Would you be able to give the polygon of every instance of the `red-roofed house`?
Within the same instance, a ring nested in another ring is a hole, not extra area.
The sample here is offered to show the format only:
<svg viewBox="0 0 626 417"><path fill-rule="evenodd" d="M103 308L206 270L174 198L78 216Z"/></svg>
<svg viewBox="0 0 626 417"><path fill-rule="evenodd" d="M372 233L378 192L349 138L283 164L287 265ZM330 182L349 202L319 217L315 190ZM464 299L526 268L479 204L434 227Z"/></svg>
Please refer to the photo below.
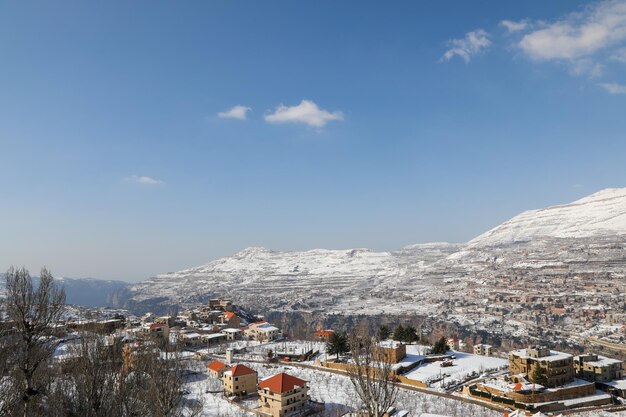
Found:
<svg viewBox="0 0 626 417"><path fill-rule="evenodd" d="M225 371L223 374L223 386L224 390L227 395L245 395L254 392L257 386L257 372L250 368L244 365L238 364Z"/></svg>
<svg viewBox="0 0 626 417"><path fill-rule="evenodd" d="M241 322L240 318L233 312L232 311L228 311L224 313L223 313L221 317L221 323L226 325L226 328L237 329L239 329Z"/></svg>
<svg viewBox="0 0 626 417"><path fill-rule="evenodd" d="M207 367L209 374L215 378L222 378L224 372L227 367L227 365L219 361L215 360L214 359Z"/></svg>
<svg viewBox="0 0 626 417"><path fill-rule="evenodd" d="M162 337L166 339L169 337L169 327L167 324L159 323L152 323L144 325L144 332L148 333L151 336Z"/></svg>
<svg viewBox="0 0 626 417"><path fill-rule="evenodd" d="M259 402L262 412L271 414L274 417L285 417L299 412L308 407L310 398L308 391L307 381L301 379L284 373L280 373L258 383Z"/></svg>
<svg viewBox="0 0 626 417"><path fill-rule="evenodd" d="M315 332L315 339L319 341L325 342L329 342L331 338L335 333L335 331L333 330L321 330Z"/></svg>

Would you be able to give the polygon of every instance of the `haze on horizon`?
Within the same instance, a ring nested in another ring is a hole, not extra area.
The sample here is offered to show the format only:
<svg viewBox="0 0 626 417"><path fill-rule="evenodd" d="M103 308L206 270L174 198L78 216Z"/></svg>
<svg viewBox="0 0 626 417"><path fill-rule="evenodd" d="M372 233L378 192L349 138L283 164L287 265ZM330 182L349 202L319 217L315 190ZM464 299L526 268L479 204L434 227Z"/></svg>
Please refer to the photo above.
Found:
<svg viewBox="0 0 626 417"><path fill-rule="evenodd" d="M279 250L362 248L393 250L409 244L436 241L465 242L524 210L569 202L604 188L625 186L626 124L626 0L503 3L494 0L482 2L444 1L428 5L407 1L393 3L333 2L191 2L184 4L64 1L52 3L9 2L0 6L0 220L0 272L12 265L27 266L35 276L44 264L56 275L137 281L159 273L200 265L252 245Z"/></svg>

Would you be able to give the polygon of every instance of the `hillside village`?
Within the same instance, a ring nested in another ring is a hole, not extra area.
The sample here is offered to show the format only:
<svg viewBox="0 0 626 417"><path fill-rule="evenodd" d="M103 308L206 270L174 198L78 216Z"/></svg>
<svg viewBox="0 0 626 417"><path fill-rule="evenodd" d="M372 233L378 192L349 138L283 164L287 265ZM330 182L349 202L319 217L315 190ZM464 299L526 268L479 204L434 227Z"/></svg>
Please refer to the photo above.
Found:
<svg viewBox="0 0 626 417"><path fill-rule="evenodd" d="M292 340L279 328L260 317L254 317L227 299L210 299L207 304L185 310L174 316L156 316L148 313L141 317L119 314L105 320L78 320L70 318L58 326L58 334L64 341L55 352L55 361L71 359L70 346L80 338L81 332L96 332L111 343L116 340L126 343L129 351L150 345L162 348L177 346L188 364L189 372L187 395L231 412L271 417L310 415L359 415L358 402L350 392L349 373L352 361L348 348L336 349L341 333L332 329L312 328L306 340ZM575 410L625 410L626 387L621 360L589 352L577 355L553 350L539 344L508 352L483 343L471 345L453 337L443 338L434 345L429 345L413 327L400 325L393 329L380 327L376 346L390 362L394 382L400 389L398 407L389 410L388 417L428 416L430 411L443 412L454 407L465 407L475 416L518 415L539 415ZM416 397L423 401L424 396L441 399L440 410L415 405Z"/></svg>

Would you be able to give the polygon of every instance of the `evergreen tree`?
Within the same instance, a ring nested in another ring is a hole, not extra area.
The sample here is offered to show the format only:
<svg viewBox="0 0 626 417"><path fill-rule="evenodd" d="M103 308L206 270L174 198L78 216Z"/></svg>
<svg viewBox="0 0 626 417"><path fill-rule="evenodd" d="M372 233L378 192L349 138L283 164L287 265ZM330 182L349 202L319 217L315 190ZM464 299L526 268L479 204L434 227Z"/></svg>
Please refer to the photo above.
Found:
<svg viewBox="0 0 626 417"><path fill-rule="evenodd" d="M378 335L378 339L382 341L388 339L390 336L390 332L389 328L385 325L381 325L379 328Z"/></svg>
<svg viewBox="0 0 626 417"><path fill-rule="evenodd" d="M326 346L326 352L332 355L335 354L339 360L339 355L346 354L349 350L347 335L344 333L334 333L331 337L329 341Z"/></svg>
<svg viewBox="0 0 626 417"><path fill-rule="evenodd" d="M444 337L443 336L434 344L431 352L434 354L444 354L449 350L449 346L448 346Z"/></svg>
<svg viewBox="0 0 626 417"><path fill-rule="evenodd" d="M409 326L405 328L405 335L404 342L409 343L413 343L417 341L418 340L417 331L413 326Z"/></svg>
<svg viewBox="0 0 626 417"><path fill-rule="evenodd" d="M529 376L530 381L537 384L543 385L547 382L547 377L546 372L544 368L538 365L535 365L532 370Z"/></svg>
<svg viewBox="0 0 626 417"><path fill-rule="evenodd" d="M393 336L393 340L398 341L403 341L405 336L405 329L401 324L399 325L398 325L394 331Z"/></svg>

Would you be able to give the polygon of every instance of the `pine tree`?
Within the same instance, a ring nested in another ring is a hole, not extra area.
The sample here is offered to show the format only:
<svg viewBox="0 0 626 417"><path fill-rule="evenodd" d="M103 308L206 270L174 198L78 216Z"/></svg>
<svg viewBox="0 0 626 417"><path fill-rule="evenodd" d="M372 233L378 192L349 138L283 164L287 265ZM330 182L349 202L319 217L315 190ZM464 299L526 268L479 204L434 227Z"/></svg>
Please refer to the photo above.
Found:
<svg viewBox="0 0 626 417"><path fill-rule="evenodd" d="M443 336L434 344L431 352L434 354L445 354L449 349L449 348L444 337Z"/></svg>
<svg viewBox="0 0 626 417"><path fill-rule="evenodd" d="M539 365L535 365L532 370L529 376L530 381L537 384L543 385L547 382L547 377L545 369Z"/></svg>
<svg viewBox="0 0 626 417"><path fill-rule="evenodd" d="M329 341L326 346L326 352L332 355L336 355L338 360L340 355L347 353L349 349L347 337L345 333L334 333L331 337Z"/></svg>
<svg viewBox="0 0 626 417"><path fill-rule="evenodd" d="M405 329L402 325L398 325L394 331L393 336L393 340L398 341L403 341L405 336Z"/></svg>
<svg viewBox="0 0 626 417"><path fill-rule="evenodd" d="M390 332L389 328L385 325L381 325L379 328L378 335L378 339L382 341L388 339L390 336Z"/></svg>
<svg viewBox="0 0 626 417"><path fill-rule="evenodd" d="M409 343L413 343L418 340L417 332L415 328L413 326L409 326L405 328L405 335L404 342Z"/></svg>

